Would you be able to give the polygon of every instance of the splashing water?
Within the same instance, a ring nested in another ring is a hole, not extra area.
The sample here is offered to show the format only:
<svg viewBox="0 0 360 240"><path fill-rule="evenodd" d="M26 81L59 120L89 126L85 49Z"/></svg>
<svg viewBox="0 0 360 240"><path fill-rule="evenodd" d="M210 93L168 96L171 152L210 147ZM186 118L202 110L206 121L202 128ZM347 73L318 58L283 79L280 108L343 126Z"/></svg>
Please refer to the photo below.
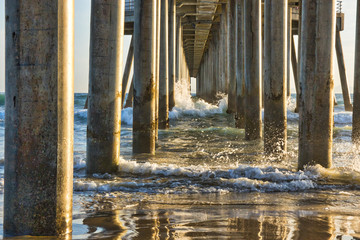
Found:
<svg viewBox="0 0 360 240"><path fill-rule="evenodd" d="M176 95L175 96L175 106L169 114L169 119L176 119L182 116L187 115L191 115L195 117L203 117L214 114L218 114L225 113L227 109L227 95L222 95L222 98L217 105L213 105L208 103L201 99L195 99L191 97L189 90L189 84L186 79L182 79L182 80L176 83L175 88Z"/></svg>
<svg viewBox="0 0 360 240"><path fill-rule="evenodd" d="M169 119L177 119L185 115L191 115L195 117L203 117L208 116L214 114L218 114L225 113L227 108L227 95L222 95L222 98L217 105L213 105L208 103L201 99L196 99L191 97L189 89L189 84L186 79L183 79L178 82L176 82L175 87L175 107L169 113ZM122 110L122 122L128 125L132 125L133 117L133 110L130 106L130 108L126 108Z"/></svg>

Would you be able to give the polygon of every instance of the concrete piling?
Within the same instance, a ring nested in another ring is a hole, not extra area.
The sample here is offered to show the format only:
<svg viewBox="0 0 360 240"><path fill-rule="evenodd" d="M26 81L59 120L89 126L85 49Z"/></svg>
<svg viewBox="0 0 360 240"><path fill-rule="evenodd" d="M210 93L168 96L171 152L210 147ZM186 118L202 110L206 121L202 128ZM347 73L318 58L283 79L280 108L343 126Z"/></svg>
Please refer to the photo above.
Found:
<svg viewBox="0 0 360 240"><path fill-rule="evenodd" d="M291 81L291 43L293 34L292 33L292 7L288 7L287 26L287 81L286 86L287 98L289 99L291 96L291 89L290 85Z"/></svg>
<svg viewBox="0 0 360 240"><path fill-rule="evenodd" d="M158 140L158 136L159 116L159 88L160 68L160 40L161 28L160 30L161 25L160 20L161 22L161 1L156 1L156 51L155 58L156 64L155 91L155 139Z"/></svg>
<svg viewBox="0 0 360 240"><path fill-rule="evenodd" d="M204 70L203 87L203 97L205 101L208 101L208 87L209 85L207 84L209 76L209 61L208 57L209 53L207 52L205 52L204 55Z"/></svg>
<svg viewBox="0 0 360 240"><path fill-rule="evenodd" d="M354 83L353 104L353 115L352 134L352 138L353 142L358 144L360 141L360 0L358 0L357 3L356 27L356 32L355 53L355 57L354 78Z"/></svg>
<svg viewBox="0 0 360 240"><path fill-rule="evenodd" d="M298 53L297 66L296 65L297 71L297 77L293 79L295 79L295 85L297 80L298 84L297 83L296 87L298 91L296 95L296 107L294 112L297 113L299 113L300 97L300 75L301 53L301 46L302 36L301 38L302 30L302 20L301 22L302 16L302 1L304 0L299 0L299 5L298 9L299 13L298 28L298 43L297 47ZM291 53L295 53L295 48L293 48L293 52ZM292 54L292 56L295 56L295 54ZM294 65L293 68L294 70Z"/></svg>
<svg viewBox="0 0 360 240"><path fill-rule="evenodd" d="M169 77L169 49L168 28L169 24L168 15L169 10L168 7L168 0L161 0L161 22L160 45L160 62L159 95L159 129L167 129L169 126L169 118L168 114L169 110L169 97L168 93L169 85L168 81Z"/></svg>
<svg viewBox="0 0 360 240"><path fill-rule="evenodd" d="M299 76L297 69L298 69L298 63L296 55L296 47L294 39L294 37L292 34L291 41L291 63L293 71L294 82L296 94L296 108L298 108L298 102L300 90L299 89L300 85L299 87L298 75Z"/></svg>
<svg viewBox="0 0 360 240"><path fill-rule="evenodd" d="M286 0L273 1L269 0L265 0L265 16L264 39L264 91L265 95L264 106L264 145L265 153L270 154L280 154L286 151L287 133L287 103L286 105L287 99L286 87L288 78L287 73L288 64L287 51L288 53L287 44L288 37L287 34L288 1Z"/></svg>
<svg viewBox="0 0 360 240"><path fill-rule="evenodd" d="M236 6L236 1L238 0L229 0L227 12L228 22L228 35L227 35L229 47L228 50L228 79L229 77L228 84L228 107L227 112L230 113L235 113L236 111L236 89L237 91L236 84L236 51L234 51L236 44L236 15L237 11Z"/></svg>
<svg viewBox="0 0 360 240"><path fill-rule="evenodd" d="M209 72L208 87L209 85L208 94L208 101L210 102L214 102L215 98L215 92L214 94L213 84L212 84L215 80L214 71L215 73L215 68L214 61L215 63L214 50L214 46L212 43L211 46L209 48Z"/></svg>
<svg viewBox="0 0 360 240"><path fill-rule="evenodd" d="M245 52L244 43L244 0L240 0L236 2L236 8L237 12L236 17L237 25L236 23L237 28L236 41L236 95L236 107L235 126L238 128L245 128L245 93L244 58L244 50Z"/></svg>
<svg viewBox="0 0 360 240"><path fill-rule="evenodd" d="M175 82L179 82L181 78L181 40L181 17L178 16L176 19L176 48L175 55L176 53L175 70Z"/></svg>
<svg viewBox="0 0 360 240"><path fill-rule="evenodd" d="M223 73L223 77L222 81L223 87L223 93L227 94L228 92L228 84L229 80L228 76L229 72L228 58L229 54L228 53L229 49L228 34L228 20L227 16L228 6L227 4L222 4L223 12L221 22L223 31L222 35L223 47Z"/></svg>
<svg viewBox="0 0 360 240"><path fill-rule="evenodd" d="M176 69L176 0L169 0L169 17L168 15L169 21L169 43L168 41L169 47L169 68L168 66L169 72L169 110L170 112L175 105L175 98L174 91L175 93Z"/></svg>
<svg viewBox="0 0 360 240"><path fill-rule="evenodd" d="M133 78L135 77L132 77L132 79L130 83L130 87L129 89L128 96L127 96L124 108L133 107L133 93L134 87L133 89L134 84L134 80Z"/></svg>
<svg viewBox="0 0 360 240"><path fill-rule="evenodd" d="M204 53L204 56L202 66L202 73L201 84L202 82L201 87L201 97L204 98L205 98L205 94L206 80L205 82L206 76L206 53Z"/></svg>
<svg viewBox="0 0 360 240"><path fill-rule="evenodd" d="M331 167L332 159L333 112L333 106L334 102L333 97L333 56L335 45L335 0L303 0L302 5L301 32L300 62L300 105L299 111L299 170L308 165L320 164L324 167Z"/></svg>
<svg viewBox="0 0 360 240"><path fill-rule="evenodd" d="M351 103L349 90L348 86L347 81L345 66L345 62L343 53L342 44L340 33L340 26L336 26L336 34L335 47L337 58L340 77L341 85L343 96L345 111L352 111L353 107Z"/></svg>
<svg viewBox="0 0 360 240"><path fill-rule="evenodd" d="M219 75L220 75L219 70L219 54L218 56L219 50L218 51L219 45L219 38L218 29L214 35L214 47L213 51L214 57L214 61L213 63L214 65L213 80L211 84L212 84L212 94L215 99L216 96L218 91L218 87Z"/></svg>
<svg viewBox="0 0 360 240"><path fill-rule="evenodd" d="M72 229L73 136L73 113L74 95L73 85L74 63L74 0L54 1L29 1L7 0L5 5L6 19L6 46L5 137L5 171L4 208L4 236L24 235L43 236L64 236L71 233Z"/></svg>
<svg viewBox="0 0 360 240"><path fill-rule="evenodd" d="M225 54L224 49L225 51L224 32L224 25L225 27L224 20L224 13L221 14L220 19L219 38L219 48L218 53L220 61L219 62L219 71L218 90L217 88L218 92L226 93L225 92L225 88L224 84L225 80L225 64L224 59ZM224 5L222 5L222 11L224 11Z"/></svg>
<svg viewBox="0 0 360 240"><path fill-rule="evenodd" d="M245 80L245 139L252 140L260 139L262 136L262 127L261 104L261 95L262 64L261 41L261 0L246 0L244 6L244 20L245 28L244 26L245 58L244 66Z"/></svg>
<svg viewBox="0 0 360 240"><path fill-rule="evenodd" d="M86 170L88 174L116 172L119 164L120 144L122 93L121 81L122 75L122 60L125 10L124 1L116 0L92 0L91 5L91 24L90 47L89 98L88 105L87 148L87 161Z"/></svg>
<svg viewBox="0 0 360 240"><path fill-rule="evenodd" d="M196 97L200 98L201 92L201 77L202 65L200 64L197 74L196 79Z"/></svg>
<svg viewBox="0 0 360 240"><path fill-rule="evenodd" d="M134 24L134 63L135 61L134 70L133 113L133 153L146 153L155 154L155 104L156 58L156 5L155 0L140 0L135 1Z"/></svg>

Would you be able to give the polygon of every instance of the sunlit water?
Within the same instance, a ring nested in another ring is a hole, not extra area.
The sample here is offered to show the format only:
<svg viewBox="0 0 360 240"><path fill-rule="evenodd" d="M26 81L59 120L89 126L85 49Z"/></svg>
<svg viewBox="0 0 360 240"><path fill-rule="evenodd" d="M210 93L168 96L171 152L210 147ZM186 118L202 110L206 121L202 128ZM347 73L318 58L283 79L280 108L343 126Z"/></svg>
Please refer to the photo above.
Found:
<svg viewBox="0 0 360 240"><path fill-rule="evenodd" d="M308 168L304 171L297 171L297 158L298 114L293 113L294 105L294 95L290 100L288 108L288 153L286 159L280 161L274 158L264 156L262 141L244 141L244 130L235 129L233 116L226 114L227 96L220 96L219 104L211 105L180 92L177 98L177 107L170 113L171 125L170 130L160 130L156 156L139 155L132 156L132 108L122 110L121 152L122 160L117 174L94 175L90 177L85 175L86 149L86 127L87 111L83 109L87 94L75 94L75 121L74 170L73 239L360 239L360 171L359 150L351 144L351 113L344 111L341 96L337 95L339 104L335 109L335 123L333 153L334 168L329 170L317 166ZM0 94L0 146L4 144L4 96ZM3 194L3 160L0 161L0 190ZM2 146L0 152L1 160L4 156ZM1 195L0 215L3 207ZM0 221L2 226L2 215Z"/></svg>

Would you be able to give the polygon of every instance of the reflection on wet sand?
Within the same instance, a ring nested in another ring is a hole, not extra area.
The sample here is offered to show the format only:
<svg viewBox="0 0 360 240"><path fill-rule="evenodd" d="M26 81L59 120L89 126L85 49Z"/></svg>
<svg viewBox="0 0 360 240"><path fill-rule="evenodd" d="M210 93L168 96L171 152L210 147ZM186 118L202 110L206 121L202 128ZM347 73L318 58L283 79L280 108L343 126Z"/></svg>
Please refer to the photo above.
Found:
<svg viewBox="0 0 360 240"><path fill-rule="evenodd" d="M259 235L260 233L260 229L261 223L256 219L247 219L235 218L233 219L228 219L228 232L231 234L237 235L239 238L244 239L260 239L261 235Z"/></svg>
<svg viewBox="0 0 360 240"><path fill-rule="evenodd" d="M183 208L169 209L128 209L109 211L105 211L88 214L82 223L87 226L88 231L86 235L88 239L96 239L115 240L126 239L143 240L147 239L158 240L162 239L166 240L177 239L185 240L192 239L226 239L249 240L333 240L331 239L341 240L360 239L360 217L350 216L323 215L323 213L319 213L303 210L290 212L286 211L281 212L277 211L261 211L254 209L234 207L234 209L218 209L210 208L200 211L189 208L187 206ZM71 237L59 238L36 237L22 236L8 239L71 239ZM72 239L83 239L76 236ZM225 218L226 215L231 217Z"/></svg>
<svg viewBox="0 0 360 240"><path fill-rule="evenodd" d="M164 239L168 240L173 239L228 239L251 240L265 240L269 239L280 240L298 240L319 239L323 240L338 239L357 239L351 237L358 237L360 232L360 217L341 217L325 215L315 215L318 213L306 211L284 212L261 211L246 209L235 209L239 216L226 219L224 216L233 216L235 212L230 209L226 209L218 215L214 214L214 209L210 209L202 211L193 211L190 209L127 209L108 212L104 212L91 215L84 219L83 223L88 226L89 233L88 239L132 239L136 240L149 239ZM343 236L338 233L349 233Z"/></svg>
<svg viewBox="0 0 360 240"><path fill-rule="evenodd" d="M130 218L135 219L134 223L136 224L136 230L137 234L133 239L139 240L146 239L155 239L153 240L163 239L165 240L174 239L174 232L172 229L172 225L168 216L170 212L162 211L152 211L148 212L148 211L139 210L134 214L132 214Z"/></svg>
<svg viewBox="0 0 360 240"><path fill-rule="evenodd" d="M114 240L119 240L123 238L126 234L126 228L120 219L119 210L118 211L99 213L87 217L83 220L83 224L88 226L89 239L95 239L100 238L105 240L109 239Z"/></svg>
<svg viewBox="0 0 360 240"><path fill-rule="evenodd" d="M320 194L311 192L307 193L273 193L269 194L255 193L201 194L196 195L158 194L148 195L144 198L139 197L138 193L124 195L122 194L106 197L100 194L93 197L92 204L84 203L82 213L77 219L83 219L84 229L87 233L80 236L73 235L73 239L132 239L136 240L151 239L179 239L183 240L192 239L216 239L265 240L269 239L282 240L328 240L332 239L341 240L360 239L360 209L357 204L360 200L360 192L354 190L352 195L346 194L340 195ZM131 204L119 205L125 201L133 199L137 196L136 204ZM108 208L95 208L104 201L108 204ZM353 206L349 212L349 206L344 206L345 199ZM343 205L337 205L339 200Z"/></svg>
<svg viewBox="0 0 360 240"><path fill-rule="evenodd" d="M301 240L304 239L317 239L330 240L335 238L336 236L334 232L335 229L334 226L333 218L328 216L308 216L302 217L300 216L298 220L298 235L297 239Z"/></svg>

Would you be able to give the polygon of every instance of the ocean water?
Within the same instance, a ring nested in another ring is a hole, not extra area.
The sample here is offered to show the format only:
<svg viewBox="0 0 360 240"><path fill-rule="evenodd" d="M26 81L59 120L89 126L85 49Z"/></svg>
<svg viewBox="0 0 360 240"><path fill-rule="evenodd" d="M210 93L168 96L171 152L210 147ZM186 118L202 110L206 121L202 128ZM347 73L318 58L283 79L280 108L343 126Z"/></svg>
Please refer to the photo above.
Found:
<svg viewBox="0 0 360 240"><path fill-rule="evenodd" d="M297 171L298 131L298 114L294 113L295 100L293 95L288 103L288 153L284 160L264 156L262 141L244 141L244 130L234 128L233 116L226 114L227 95L219 95L219 102L213 105L196 98L192 98L185 92L179 91L187 87L178 85L177 104L170 114L170 130L159 130L159 139L155 156L142 155L132 156L132 108L122 109L121 152L121 162L117 174L96 174L87 177L85 173L86 151L86 133L87 111L83 109L87 94L75 94L75 118L73 228L72 239L283 239L360 239L360 149L351 143L351 128L352 116L350 112L345 113L341 95L337 95L339 105L335 107L334 118L335 122L333 152L334 165L333 169L325 169L319 166L308 167L305 171ZM0 94L0 236L2 232L4 142L4 94Z"/></svg>

